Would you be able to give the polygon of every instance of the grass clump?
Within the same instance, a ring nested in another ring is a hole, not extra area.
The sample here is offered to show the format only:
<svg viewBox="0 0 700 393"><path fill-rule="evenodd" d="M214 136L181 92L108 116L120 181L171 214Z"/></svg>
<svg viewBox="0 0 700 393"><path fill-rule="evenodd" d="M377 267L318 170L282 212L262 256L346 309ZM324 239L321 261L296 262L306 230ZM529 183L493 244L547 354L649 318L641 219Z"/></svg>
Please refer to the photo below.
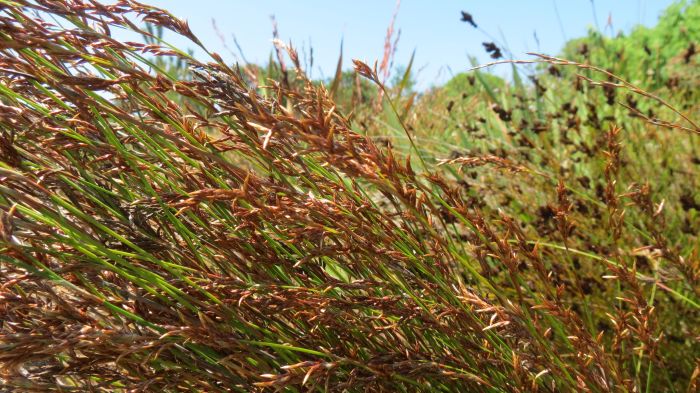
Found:
<svg viewBox="0 0 700 393"><path fill-rule="evenodd" d="M293 48L286 48L294 69L263 85L210 52L211 62L203 63L135 25L134 17L180 34L203 47L185 23L161 10L127 0L108 6L96 2L0 0L0 278L0 382L4 388L25 391L481 391L485 392L586 391L693 391L698 385L699 260L697 254L697 206L680 199L694 183L696 124L664 100L584 64L543 57L547 64L581 71L580 89L556 97L570 104L568 112L544 90L552 82L490 88L489 78L479 78L482 88L463 98L473 107L453 103L448 115L418 117L421 106L441 101L439 90L414 105L381 84L376 70L356 61L357 74L375 83L384 98L381 113L392 115L399 130L393 143L374 143L382 119L365 117L364 133L339 110L324 85L307 80ZM657 109L646 120L611 103L597 104L610 90L629 92ZM120 27L150 36L148 44L116 41L109 32ZM425 132L444 128L446 141L462 138L459 150L428 142L440 138ZM168 65L187 64L186 72L170 73Z"/></svg>

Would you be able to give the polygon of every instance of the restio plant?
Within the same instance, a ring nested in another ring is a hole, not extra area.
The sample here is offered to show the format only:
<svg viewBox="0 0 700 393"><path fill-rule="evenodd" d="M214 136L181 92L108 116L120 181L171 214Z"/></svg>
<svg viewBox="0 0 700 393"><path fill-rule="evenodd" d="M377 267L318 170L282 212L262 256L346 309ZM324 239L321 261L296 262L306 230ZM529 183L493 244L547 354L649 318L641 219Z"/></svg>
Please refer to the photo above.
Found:
<svg viewBox="0 0 700 393"><path fill-rule="evenodd" d="M128 0L109 5L87 0L0 0L0 390L36 392L107 391L118 392L343 391L436 392L696 392L700 383L700 295L698 137L697 58L685 44L653 49L638 61L652 64L656 52L666 59L648 80L604 53L620 39L586 38L593 58L534 57L525 70L514 63L512 83L478 69L419 95L410 91L411 65L388 87L375 68L361 62L327 82L308 80L295 49L277 42L278 60L264 67L228 65L194 36L185 22L163 10ZM162 30L187 38L209 56L205 61L163 41ZM111 34L119 28L144 35L147 42L121 42ZM670 10L658 26L673 28ZM667 68L687 58L684 68Z"/></svg>

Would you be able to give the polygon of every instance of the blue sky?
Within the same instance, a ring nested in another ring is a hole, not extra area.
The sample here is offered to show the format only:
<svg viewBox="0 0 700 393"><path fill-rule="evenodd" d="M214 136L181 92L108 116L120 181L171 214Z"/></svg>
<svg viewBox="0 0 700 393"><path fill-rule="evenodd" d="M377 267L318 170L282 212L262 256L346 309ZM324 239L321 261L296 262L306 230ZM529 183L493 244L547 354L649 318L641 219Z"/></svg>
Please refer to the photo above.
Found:
<svg viewBox="0 0 700 393"><path fill-rule="evenodd" d="M620 31L627 32L637 24L652 26L672 0L525 0L435 0L431 1L402 0L395 27L402 30L394 65L406 64L415 48L416 52L415 69L421 70L417 77L420 89L443 82L451 75L469 68L468 55L475 55L481 63L490 61L481 44L495 39L509 48L515 58L524 59L528 50L556 55L566 40L584 35L589 28L597 25L608 34ZM275 15L281 38L286 42L291 41L301 54L313 46L314 60L313 77L332 77L338 58L340 42L344 40L345 68L351 67L350 59L357 58L370 63L382 57L386 30L396 5L396 0L323 1L319 0L141 0L150 4L167 9L178 17L187 19L192 29L208 48L233 61L234 57L224 47L212 24L214 18L219 30L234 53L238 53L231 37L235 35L247 60L257 63L267 63L272 48L270 15ZM459 20L461 9L470 12L483 32ZM179 46L184 43L166 35L165 39ZM612 20L612 30L606 25Z"/></svg>

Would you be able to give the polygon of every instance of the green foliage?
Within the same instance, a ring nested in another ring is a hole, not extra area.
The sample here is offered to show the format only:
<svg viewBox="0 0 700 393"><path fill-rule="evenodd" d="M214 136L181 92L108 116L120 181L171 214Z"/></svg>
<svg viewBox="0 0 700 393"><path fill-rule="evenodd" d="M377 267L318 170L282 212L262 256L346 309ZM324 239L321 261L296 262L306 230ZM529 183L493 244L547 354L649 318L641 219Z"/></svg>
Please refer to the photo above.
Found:
<svg viewBox="0 0 700 393"><path fill-rule="evenodd" d="M700 52L700 1L678 1L667 8L654 27L637 26L627 35L621 34L613 38L608 38L595 31L590 31L587 37L573 40L566 44L562 54L563 58L604 66L614 73L625 76L632 82L646 88L659 89L665 85L672 79L677 78L682 74L685 81L697 81L699 73L697 61L685 56L694 50Z"/></svg>
<svg viewBox="0 0 700 393"><path fill-rule="evenodd" d="M456 75L447 82L444 87L440 88L445 96L451 99L466 95L470 96L484 91L485 84L494 90L501 90L506 86L507 82L502 78L489 73L480 73L483 83L472 73L464 72Z"/></svg>

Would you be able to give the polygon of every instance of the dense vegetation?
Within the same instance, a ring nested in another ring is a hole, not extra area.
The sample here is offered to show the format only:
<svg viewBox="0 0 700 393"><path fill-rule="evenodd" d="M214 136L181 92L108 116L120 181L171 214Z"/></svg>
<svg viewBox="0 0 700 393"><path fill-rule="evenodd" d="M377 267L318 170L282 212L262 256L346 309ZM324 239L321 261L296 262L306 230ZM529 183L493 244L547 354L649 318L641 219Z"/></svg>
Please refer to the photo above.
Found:
<svg viewBox="0 0 700 393"><path fill-rule="evenodd" d="M480 70L458 75L444 86L419 94L411 90L411 65L385 86L382 71L356 61L354 71L339 70L330 81L308 81L295 50L277 42L278 60L267 65L234 67L212 52L206 62L162 41L159 31L167 29L205 48L182 21L161 10L126 0L110 6L90 1L0 0L0 391L244 391L696 392L700 384L700 198L698 194L700 82L700 1L672 5L655 26L611 38L596 32L567 44L561 58L538 56L523 65L512 64L512 83ZM123 28L146 35L145 44L113 40L110 31Z"/></svg>

